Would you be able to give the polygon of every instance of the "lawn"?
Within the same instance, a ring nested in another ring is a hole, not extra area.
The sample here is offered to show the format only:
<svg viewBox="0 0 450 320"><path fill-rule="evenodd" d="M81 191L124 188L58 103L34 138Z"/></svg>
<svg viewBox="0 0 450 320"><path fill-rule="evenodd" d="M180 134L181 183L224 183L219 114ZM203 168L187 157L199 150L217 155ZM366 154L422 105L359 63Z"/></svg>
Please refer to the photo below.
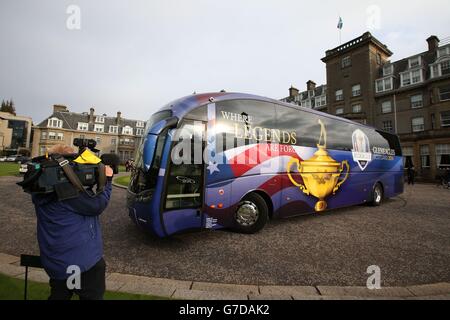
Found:
<svg viewBox="0 0 450 320"><path fill-rule="evenodd" d="M129 184L130 180L130 176L128 175L126 176L122 176L115 179L114 180L115 183L120 185L125 186L127 187Z"/></svg>
<svg viewBox="0 0 450 320"><path fill-rule="evenodd" d="M0 176L14 176L19 174L19 164L12 162L1 162L0 165Z"/></svg>
<svg viewBox="0 0 450 320"><path fill-rule="evenodd" d="M19 279L12 278L2 274L0 274L0 300L23 300L24 296L24 281ZM49 284L47 284L28 281L28 300L47 300L50 292ZM164 298L146 295L106 291L104 298L106 300L162 300L168 298ZM77 299L76 295L73 299Z"/></svg>

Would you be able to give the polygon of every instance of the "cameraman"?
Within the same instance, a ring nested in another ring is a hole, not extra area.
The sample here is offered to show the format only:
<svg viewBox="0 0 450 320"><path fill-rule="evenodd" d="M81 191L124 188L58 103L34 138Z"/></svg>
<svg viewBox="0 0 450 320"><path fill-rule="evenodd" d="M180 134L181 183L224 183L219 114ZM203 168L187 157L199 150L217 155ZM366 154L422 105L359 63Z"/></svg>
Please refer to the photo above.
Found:
<svg viewBox="0 0 450 320"><path fill-rule="evenodd" d="M105 290L105 272L106 266L103 256L102 237L99 216L106 208L110 199L113 171L110 167L106 166L107 183L103 192L93 198L81 192L78 197L73 199L58 201L55 194L46 195L38 194L32 196L32 200L35 207L37 218L37 235L42 263L50 279L51 294L48 300L69 300L75 292L83 300L102 300ZM77 266L81 272L80 288L69 289L66 279L74 273L68 266ZM50 154L56 153L62 155L73 154L75 149L64 145L56 145L49 150Z"/></svg>

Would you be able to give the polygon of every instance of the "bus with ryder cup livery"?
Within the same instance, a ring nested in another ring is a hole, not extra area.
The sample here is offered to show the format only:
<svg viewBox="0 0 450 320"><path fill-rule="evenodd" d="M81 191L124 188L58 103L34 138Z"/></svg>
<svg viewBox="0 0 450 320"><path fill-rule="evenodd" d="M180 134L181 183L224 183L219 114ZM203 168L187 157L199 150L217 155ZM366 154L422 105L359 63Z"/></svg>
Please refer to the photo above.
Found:
<svg viewBox="0 0 450 320"><path fill-rule="evenodd" d="M213 229L228 228L241 233L254 233L262 229L270 218L282 218L313 213L323 213L328 210L366 203L378 206L386 199L403 193L403 162L399 140L396 135L338 117L271 99L247 94L219 92L187 96L168 104L150 117L135 156L135 166L127 192L127 209L130 217L140 227L162 237L194 229Z"/></svg>

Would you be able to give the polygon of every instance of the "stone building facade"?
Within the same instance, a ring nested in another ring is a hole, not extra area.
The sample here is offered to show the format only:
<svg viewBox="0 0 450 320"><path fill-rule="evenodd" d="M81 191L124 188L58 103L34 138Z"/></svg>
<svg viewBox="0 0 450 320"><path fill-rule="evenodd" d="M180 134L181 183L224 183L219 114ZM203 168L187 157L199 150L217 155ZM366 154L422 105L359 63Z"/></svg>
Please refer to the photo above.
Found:
<svg viewBox="0 0 450 320"><path fill-rule="evenodd" d="M117 112L116 117L109 117L105 114L101 115L95 114L94 108L91 108L89 112L79 113L70 112L66 106L60 105L54 105L52 114L33 128L33 140L32 155L33 157L45 154L46 150L52 146L60 143L72 146L75 138L93 139L98 143L96 148L100 150L100 154L109 153L116 153L120 158L122 162L134 157L135 149L144 133L145 121L126 119L122 117L121 112Z"/></svg>
<svg viewBox="0 0 450 320"><path fill-rule="evenodd" d="M376 128L399 134L406 166L414 166L420 179L431 181L446 169L450 169L450 40L448 39L441 41L434 35L426 40L428 50L396 61L390 61L392 53L387 47L368 32L361 36L333 49L327 51L322 61L326 64L327 84L327 104L323 111L376 127ZM295 92L290 88L290 95L283 101L295 101Z"/></svg>

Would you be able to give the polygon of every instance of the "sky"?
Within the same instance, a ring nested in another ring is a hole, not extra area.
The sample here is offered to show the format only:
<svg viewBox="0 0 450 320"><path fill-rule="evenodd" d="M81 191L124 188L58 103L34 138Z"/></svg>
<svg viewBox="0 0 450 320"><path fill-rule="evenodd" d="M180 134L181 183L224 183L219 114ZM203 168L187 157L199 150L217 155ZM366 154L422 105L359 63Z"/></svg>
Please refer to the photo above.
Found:
<svg viewBox="0 0 450 320"><path fill-rule="evenodd" d="M53 104L67 105L70 111L83 112L94 106L97 114L115 115L119 110L125 118L146 120L159 108L170 101L194 93L217 91L244 92L280 99L288 95L288 88L292 85L304 91L309 78L319 84L326 83L325 64L320 60L327 50L340 45L337 25L340 15L343 19L342 44L368 31L394 51L393 61L427 50L426 38L433 34L442 39L450 36L450 0L411 1L381 0L300 1L296 0L179 0L134 0L130 1L104 0L69 1L63 0L0 0L0 100L13 98L18 114L31 116L36 124L51 114Z"/></svg>

